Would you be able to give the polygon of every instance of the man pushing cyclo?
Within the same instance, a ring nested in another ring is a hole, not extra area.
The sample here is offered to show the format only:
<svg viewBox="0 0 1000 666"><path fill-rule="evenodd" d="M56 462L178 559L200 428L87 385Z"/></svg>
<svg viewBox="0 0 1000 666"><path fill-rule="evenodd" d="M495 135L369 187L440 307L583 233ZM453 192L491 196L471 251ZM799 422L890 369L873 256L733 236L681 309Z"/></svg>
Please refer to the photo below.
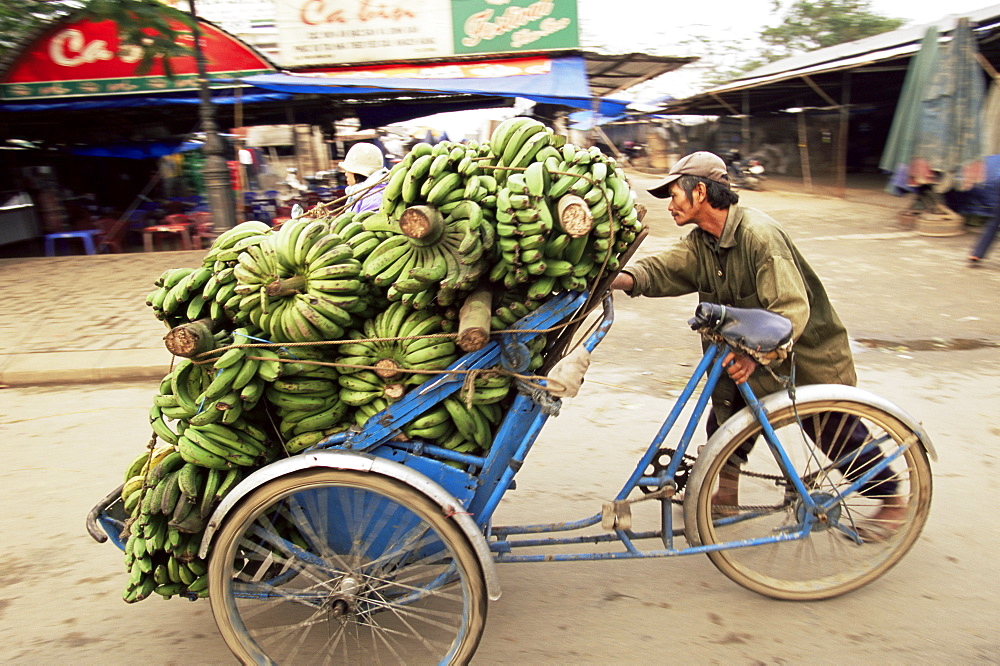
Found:
<svg viewBox="0 0 1000 666"><path fill-rule="evenodd" d="M795 384L857 384L847 332L829 300L822 283L779 224L765 213L738 204L739 196L730 188L724 160L709 152L696 152L678 161L664 179L649 191L655 198L670 198L669 212L678 226L693 225L697 227L666 251L630 264L615 279L611 288L623 290L631 296L678 296L697 292L701 301L730 307L763 309L785 316L793 326ZM729 377L722 377L714 393L706 427L710 438L730 416L746 406L737 386L747 381L757 396L765 395L783 389L778 376L791 374L792 359L788 358L768 372L749 356L731 351L723 361ZM829 423L803 422L804 429L850 481L858 478L883 458L865 445L869 438L868 429L854 416L847 424L831 419ZM906 510L906 499L897 494L897 484L888 465L862 484L860 494L881 501L878 511L857 528L860 536L865 541L884 540L902 525ZM722 472L713 502L715 515L732 515L738 508L740 473L755 442L751 439L742 445Z"/></svg>

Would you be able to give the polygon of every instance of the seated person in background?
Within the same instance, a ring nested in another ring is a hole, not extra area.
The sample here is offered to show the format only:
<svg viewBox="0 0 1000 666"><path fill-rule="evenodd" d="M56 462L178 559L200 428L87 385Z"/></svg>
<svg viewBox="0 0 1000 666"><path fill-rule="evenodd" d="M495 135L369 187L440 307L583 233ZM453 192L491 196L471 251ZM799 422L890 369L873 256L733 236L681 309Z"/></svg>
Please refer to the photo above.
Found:
<svg viewBox="0 0 1000 666"><path fill-rule="evenodd" d="M388 170L384 166L384 156L378 147L369 143L357 143L350 148L340 167L345 173L348 185L346 189L348 210L357 213L378 209L381 204L384 189L387 183L385 176Z"/></svg>

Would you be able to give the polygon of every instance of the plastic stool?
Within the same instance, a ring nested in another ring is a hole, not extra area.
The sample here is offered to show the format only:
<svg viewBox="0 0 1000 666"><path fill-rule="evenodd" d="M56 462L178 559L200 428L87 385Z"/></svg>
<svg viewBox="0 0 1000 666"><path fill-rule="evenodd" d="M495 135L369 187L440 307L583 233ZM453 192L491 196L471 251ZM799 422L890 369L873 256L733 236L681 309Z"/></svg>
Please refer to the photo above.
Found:
<svg viewBox="0 0 1000 666"><path fill-rule="evenodd" d="M163 235L168 234L179 234L181 250L188 250L192 249L191 237L190 236L191 219L187 216L183 214L174 214L164 217L163 224L147 227L143 231L144 251L149 252L154 251L154 236L157 234Z"/></svg>
<svg viewBox="0 0 1000 666"><path fill-rule="evenodd" d="M55 241L58 239L79 239L83 242L83 246L86 254L91 255L96 253L93 237L102 231L98 229L71 231L48 234L45 235L45 255L50 257L55 256Z"/></svg>

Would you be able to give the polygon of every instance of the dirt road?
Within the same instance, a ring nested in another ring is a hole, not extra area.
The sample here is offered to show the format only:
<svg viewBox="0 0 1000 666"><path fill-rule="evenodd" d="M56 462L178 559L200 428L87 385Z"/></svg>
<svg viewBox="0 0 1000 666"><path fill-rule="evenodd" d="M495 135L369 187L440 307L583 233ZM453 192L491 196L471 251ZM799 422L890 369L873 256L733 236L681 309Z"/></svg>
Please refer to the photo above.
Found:
<svg viewBox="0 0 1000 666"><path fill-rule="evenodd" d="M971 271L961 261L972 238L930 239L897 232L888 209L792 194L750 193L744 198L782 219L822 277L856 341L860 383L896 402L924 423L941 457L932 465L935 487L930 519L919 542L898 566L872 585L839 599L814 603L781 603L747 592L724 577L703 557L625 562L520 564L499 566L503 597L490 605L488 624L475 663L660 663L664 662L921 663L1000 662L1000 614L995 560L1000 534L985 523L996 500L1000 429L1000 315L995 308L1000 287L1000 260ZM84 519L91 506L119 482L124 467L148 439L146 415L155 384L138 383L5 390L0 393L0 500L6 508L0 518L0 656L3 663L233 663L204 602L151 599L129 607L119 599L126 579L119 551L94 542L85 534ZM694 300L618 299L616 325L596 355L583 392L547 427L497 517L498 523L580 518L594 513L615 492L660 421L697 352L697 340L684 324ZM653 208L654 233L643 252L656 251L679 233Z"/></svg>

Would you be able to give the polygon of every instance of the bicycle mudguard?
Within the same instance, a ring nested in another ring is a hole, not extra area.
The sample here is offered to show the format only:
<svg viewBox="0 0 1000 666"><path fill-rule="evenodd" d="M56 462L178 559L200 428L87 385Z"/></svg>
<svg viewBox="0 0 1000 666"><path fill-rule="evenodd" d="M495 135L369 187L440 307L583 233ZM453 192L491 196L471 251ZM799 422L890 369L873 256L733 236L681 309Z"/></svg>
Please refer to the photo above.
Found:
<svg viewBox="0 0 1000 666"><path fill-rule="evenodd" d="M438 484L424 475L406 466L387 459L358 452L339 450L321 450L296 455L269 464L257 470L242 481L225 496L208 521L199 550L199 557L206 559L214 534L224 522L227 514L246 496L259 487L277 478L304 470L323 467L344 470L378 474L395 479L413 488L440 506L445 515L451 518L468 538L480 562L489 598L494 601L500 598L501 592L494 559L482 532L460 502Z"/></svg>
<svg viewBox="0 0 1000 666"><path fill-rule="evenodd" d="M921 446L932 461L937 462L937 454L927 432L917 420L897 405L878 395L857 387L833 384L818 384L795 387L795 401L799 403L823 399L848 401L870 405L882 410L897 419L916 435ZM694 491L704 483L710 462L718 456L725 445L734 435L757 420L750 407L745 407L731 417L718 429L698 455L687 482L686 496L694 497L698 494ZM778 391L759 400L766 414L792 406L792 400L786 391ZM695 529L686 529L697 524L695 501L685 502L683 508L684 522L689 543L693 546L702 546Z"/></svg>

